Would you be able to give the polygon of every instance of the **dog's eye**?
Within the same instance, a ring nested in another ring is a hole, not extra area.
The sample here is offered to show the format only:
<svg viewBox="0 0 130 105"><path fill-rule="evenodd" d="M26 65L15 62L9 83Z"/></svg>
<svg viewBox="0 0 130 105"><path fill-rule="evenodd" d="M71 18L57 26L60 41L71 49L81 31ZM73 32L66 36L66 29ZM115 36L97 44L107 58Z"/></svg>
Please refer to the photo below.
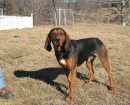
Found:
<svg viewBox="0 0 130 105"><path fill-rule="evenodd" d="M63 35L65 33L60 33L60 35Z"/></svg>

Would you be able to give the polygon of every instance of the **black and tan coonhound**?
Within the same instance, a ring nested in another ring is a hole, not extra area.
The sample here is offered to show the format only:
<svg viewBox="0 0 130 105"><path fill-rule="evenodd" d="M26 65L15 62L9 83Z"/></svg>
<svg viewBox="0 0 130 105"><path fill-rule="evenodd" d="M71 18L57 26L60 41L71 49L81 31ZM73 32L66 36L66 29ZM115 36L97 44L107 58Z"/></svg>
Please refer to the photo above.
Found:
<svg viewBox="0 0 130 105"><path fill-rule="evenodd" d="M79 66L86 61L86 65L88 69L88 71L90 75L89 81L87 82L87 86L89 86L94 78L93 62L96 57L98 57L101 61L106 71L107 71L110 83L110 90L113 91L114 91L114 85L112 77L112 72L109 65L107 50L105 46L101 40L97 38L88 38L76 40L70 40L70 39L67 33L64 29L60 28L53 28L49 33L47 37L45 42L45 46L44 46L46 50L51 51L52 49L51 44L52 42L55 51L55 55L60 65L66 69L66 75L68 79L69 83L69 93L67 98L71 101L74 95L74 91L76 76L76 70L78 66Z"/></svg>

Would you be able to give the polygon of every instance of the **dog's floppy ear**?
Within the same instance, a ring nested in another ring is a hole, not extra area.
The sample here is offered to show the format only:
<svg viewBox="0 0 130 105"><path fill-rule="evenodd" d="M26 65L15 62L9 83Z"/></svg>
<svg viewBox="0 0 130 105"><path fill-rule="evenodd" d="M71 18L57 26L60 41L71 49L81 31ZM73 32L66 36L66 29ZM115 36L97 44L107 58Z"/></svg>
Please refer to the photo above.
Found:
<svg viewBox="0 0 130 105"><path fill-rule="evenodd" d="M47 51L51 51L52 49L51 42L49 37L49 33L48 36L47 35L44 47Z"/></svg>
<svg viewBox="0 0 130 105"><path fill-rule="evenodd" d="M64 47L66 51L69 51L71 47L71 43L72 44L70 39L67 33L66 32L65 39L66 37L65 42L65 43Z"/></svg>

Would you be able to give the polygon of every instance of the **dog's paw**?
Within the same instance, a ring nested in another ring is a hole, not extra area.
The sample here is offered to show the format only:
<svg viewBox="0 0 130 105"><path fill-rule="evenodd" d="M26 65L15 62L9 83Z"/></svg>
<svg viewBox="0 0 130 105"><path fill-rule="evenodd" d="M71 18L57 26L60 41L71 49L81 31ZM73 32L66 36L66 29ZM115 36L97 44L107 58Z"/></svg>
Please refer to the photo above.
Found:
<svg viewBox="0 0 130 105"><path fill-rule="evenodd" d="M113 92L115 91L115 88L113 87L109 87L109 90Z"/></svg>
<svg viewBox="0 0 130 105"><path fill-rule="evenodd" d="M113 93L115 91L115 87L109 86L107 86L108 90L112 91Z"/></svg>
<svg viewBox="0 0 130 105"><path fill-rule="evenodd" d="M74 98L71 96L67 96L66 99L66 101L70 101Z"/></svg>
<svg viewBox="0 0 130 105"><path fill-rule="evenodd" d="M88 81L85 81L84 86L92 88L90 87L94 87L93 86L92 82Z"/></svg>

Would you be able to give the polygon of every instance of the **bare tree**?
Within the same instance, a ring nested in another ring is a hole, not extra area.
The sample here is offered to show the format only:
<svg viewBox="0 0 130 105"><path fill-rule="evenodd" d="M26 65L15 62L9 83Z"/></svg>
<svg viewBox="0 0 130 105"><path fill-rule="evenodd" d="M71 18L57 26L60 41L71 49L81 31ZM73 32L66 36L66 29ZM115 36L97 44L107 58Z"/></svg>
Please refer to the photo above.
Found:
<svg viewBox="0 0 130 105"><path fill-rule="evenodd" d="M126 10L128 7L129 0L121 0L120 9L121 22L123 25L124 27L126 23L126 18L128 14L128 10L126 13Z"/></svg>
<svg viewBox="0 0 130 105"><path fill-rule="evenodd" d="M34 17L34 24L38 25L43 24L45 24L45 22L50 21L51 21L51 16L49 15L52 15L52 9L53 11L52 6L52 0L30 0L26 3L26 7L25 11L30 11L30 13L32 13Z"/></svg>
<svg viewBox="0 0 130 105"><path fill-rule="evenodd" d="M13 13L12 12L12 6L9 0L0 0L0 8L2 8L5 15Z"/></svg>
<svg viewBox="0 0 130 105"><path fill-rule="evenodd" d="M130 4L130 0L0 0L1 1L3 1L4 5L4 11L5 9L7 14L16 15L29 15L32 13L34 17L34 25L44 25L49 23L53 24L52 23L54 20L54 12L56 15L56 9L60 8L65 9L71 9L74 11L74 15L75 21L77 21L81 22L81 20L85 21L88 22L86 21L107 22L116 22L124 24L126 21L128 16L129 10L128 4ZM115 3L114 5L113 7L113 3ZM8 13L7 11L8 9Z"/></svg>

